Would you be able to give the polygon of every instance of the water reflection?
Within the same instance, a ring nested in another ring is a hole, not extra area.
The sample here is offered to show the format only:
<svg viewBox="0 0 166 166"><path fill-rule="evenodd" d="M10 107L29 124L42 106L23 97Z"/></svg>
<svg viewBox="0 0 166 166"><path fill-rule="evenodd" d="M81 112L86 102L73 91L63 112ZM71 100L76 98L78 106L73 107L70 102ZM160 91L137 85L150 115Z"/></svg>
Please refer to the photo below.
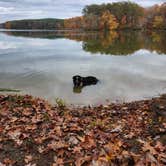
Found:
<svg viewBox="0 0 166 166"><path fill-rule="evenodd" d="M139 40L140 32L130 32L123 33L125 32L118 32L120 33L113 31L115 32L111 32L107 33L102 35L104 36L100 36L100 38L96 40L84 42L83 45L83 49L87 51L89 51L93 53L109 54L114 55L126 55L131 54L140 49L141 49L141 41Z"/></svg>
<svg viewBox="0 0 166 166"><path fill-rule="evenodd" d="M73 89L73 93L81 93L83 88L84 87L75 87L74 85Z"/></svg>
<svg viewBox="0 0 166 166"><path fill-rule="evenodd" d="M78 32L30 32L8 32L0 33L0 88L5 89L18 89L25 93L46 98L54 103L56 98L60 98L64 99L66 103L79 104L99 104L104 103L107 99L111 101L129 101L138 100L155 96L166 91L166 71L165 36L165 32L111 32L108 34L93 32L84 33ZM96 76L101 82L93 86L87 86L83 88L73 89L72 77L77 74L84 76ZM131 55L129 56L120 56L122 55Z"/></svg>
<svg viewBox="0 0 166 166"><path fill-rule="evenodd" d="M159 54L166 54L166 32L164 31L149 31L145 32L139 31L119 31L121 32L114 31L102 33L102 32L84 32L62 31L44 31L46 32L40 31L6 31L8 32L3 32L9 35L21 37L43 38L50 39L54 39L65 38L78 41L82 41L82 48L86 51L95 54L97 53L111 55L130 55L137 51L141 49L146 49L150 51L155 51Z"/></svg>

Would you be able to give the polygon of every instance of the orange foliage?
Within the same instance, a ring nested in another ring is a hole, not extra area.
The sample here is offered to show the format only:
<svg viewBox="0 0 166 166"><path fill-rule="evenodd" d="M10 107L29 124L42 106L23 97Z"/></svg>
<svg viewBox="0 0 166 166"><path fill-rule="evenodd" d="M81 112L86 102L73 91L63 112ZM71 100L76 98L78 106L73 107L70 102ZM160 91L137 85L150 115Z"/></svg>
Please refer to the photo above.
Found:
<svg viewBox="0 0 166 166"><path fill-rule="evenodd" d="M108 30L112 30L117 28L119 24L117 21L116 17L109 12L110 11L105 11L102 15L100 19L100 28L103 29Z"/></svg>
<svg viewBox="0 0 166 166"><path fill-rule="evenodd" d="M5 25L6 30L7 29L11 29L11 23L10 22L6 22Z"/></svg>
<svg viewBox="0 0 166 166"><path fill-rule="evenodd" d="M73 18L65 19L64 22L64 28L67 29L81 29L82 28L83 18L84 17L75 17Z"/></svg>
<svg viewBox="0 0 166 166"><path fill-rule="evenodd" d="M156 16L154 17L153 26L155 28L160 28L164 26L164 18L163 20L162 16Z"/></svg>

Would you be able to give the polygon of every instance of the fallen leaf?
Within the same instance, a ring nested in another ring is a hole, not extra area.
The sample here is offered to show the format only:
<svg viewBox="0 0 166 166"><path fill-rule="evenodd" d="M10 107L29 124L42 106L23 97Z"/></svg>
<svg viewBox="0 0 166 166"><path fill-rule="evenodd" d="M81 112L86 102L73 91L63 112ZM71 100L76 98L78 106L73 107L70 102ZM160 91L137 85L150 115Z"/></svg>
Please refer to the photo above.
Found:
<svg viewBox="0 0 166 166"><path fill-rule="evenodd" d="M21 133L21 129L18 128L14 130L10 130L8 133L8 134L11 138L12 139L14 140L20 137Z"/></svg>
<svg viewBox="0 0 166 166"><path fill-rule="evenodd" d="M115 128L116 129L111 130L111 133L117 132L121 132L122 130L122 126L120 125Z"/></svg>
<svg viewBox="0 0 166 166"><path fill-rule="evenodd" d="M5 158L3 161L3 163L7 165L11 165L15 164L15 161L8 158Z"/></svg>
<svg viewBox="0 0 166 166"><path fill-rule="evenodd" d="M47 145L47 148L50 149L55 150L63 148L68 148L68 146L70 146L65 143L61 141L53 141Z"/></svg>
<svg viewBox="0 0 166 166"><path fill-rule="evenodd" d="M28 163L32 161L32 155L26 155L24 159L25 162Z"/></svg>
<svg viewBox="0 0 166 166"><path fill-rule="evenodd" d="M156 143L155 148L157 151L164 152L166 150L166 146L164 146L161 142L157 141L157 145Z"/></svg>
<svg viewBox="0 0 166 166"><path fill-rule="evenodd" d="M148 142L138 139L139 142L143 144L142 150L145 152L149 151L152 155L155 155L159 153L154 149L155 148L151 146Z"/></svg>
<svg viewBox="0 0 166 166"><path fill-rule="evenodd" d="M7 165L0 162L0 166L5 166Z"/></svg>
<svg viewBox="0 0 166 166"><path fill-rule="evenodd" d="M85 156L83 157L78 157L75 162L76 166L82 166L85 162L89 162L91 160L91 156Z"/></svg>
<svg viewBox="0 0 166 166"><path fill-rule="evenodd" d="M81 147L84 147L82 148L87 149L94 148L96 145L94 138L90 137L92 136L86 135L85 136L83 140L83 142L81 142Z"/></svg>

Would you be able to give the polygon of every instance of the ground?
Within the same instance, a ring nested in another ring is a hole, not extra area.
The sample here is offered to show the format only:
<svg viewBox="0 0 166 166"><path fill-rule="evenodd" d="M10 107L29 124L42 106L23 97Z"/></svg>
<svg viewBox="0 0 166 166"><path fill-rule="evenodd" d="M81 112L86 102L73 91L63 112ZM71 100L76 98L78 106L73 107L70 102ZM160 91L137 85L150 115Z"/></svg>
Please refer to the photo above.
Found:
<svg viewBox="0 0 166 166"><path fill-rule="evenodd" d="M95 107L68 107L59 99L56 106L50 105L47 101L27 95L23 96L13 95L0 95L0 166L24 166L54 166L69 165L84 166L88 165L93 166L123 166L131 165L141 166L146 165L159 166L166 165L166 95L149 100L120 104L112 104L104 106L103 105Z"/></svg>

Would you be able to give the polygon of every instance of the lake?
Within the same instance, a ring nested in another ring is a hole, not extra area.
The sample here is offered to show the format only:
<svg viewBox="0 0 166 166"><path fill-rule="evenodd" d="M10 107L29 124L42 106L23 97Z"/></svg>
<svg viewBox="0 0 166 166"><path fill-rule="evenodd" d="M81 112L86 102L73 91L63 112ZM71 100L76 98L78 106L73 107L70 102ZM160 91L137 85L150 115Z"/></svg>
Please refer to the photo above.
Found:
<svg viewBox="0 0 166 166"><path fill-rule="evenodd" d="M67 104L84 105L93 105L102 104L108 102L125 102L145 99L157 96L162 93L166 93L166 32L149 32L131 31L102 33L92 32L53 31L5 31L1 30L0 35L0 88L8 88L21 90L20 94L29 94L35 96L44 98L54 103L56 98L62 98ZM87 76L91 75L96 77L100 80L97 85L87 86L78 90L73 89L72 77L78 74L82 76Z"/></svg>

